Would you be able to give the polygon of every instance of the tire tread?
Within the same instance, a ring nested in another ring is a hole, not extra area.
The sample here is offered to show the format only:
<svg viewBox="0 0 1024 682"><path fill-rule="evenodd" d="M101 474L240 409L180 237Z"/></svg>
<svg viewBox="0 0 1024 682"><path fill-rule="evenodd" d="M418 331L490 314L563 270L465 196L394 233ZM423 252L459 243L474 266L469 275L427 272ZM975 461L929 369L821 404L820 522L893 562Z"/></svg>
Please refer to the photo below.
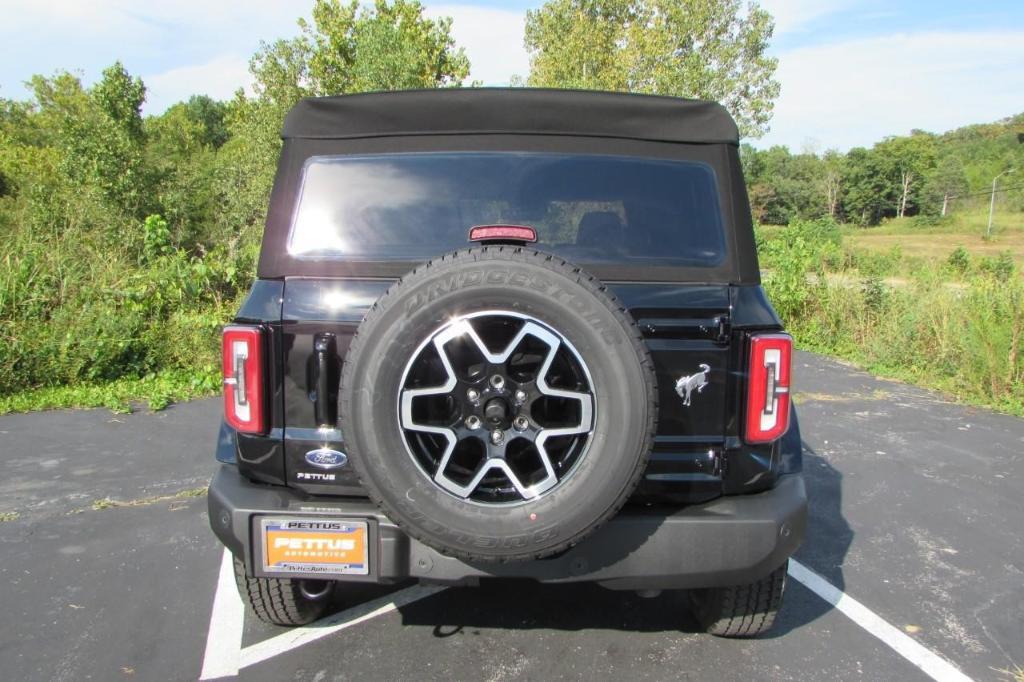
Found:
<svg viewBox="0 0 1024 682"><path fill-rule="evenodd" d="M693 594L693 601L698 620L705 631L716 636L732 638L752 638L767 632L772 626L782 603L789 561L763 578L750 584L697 590Z"/></svg>
<svg viewBox="0 0 1024 682"><path fill-rule="evenodd" d="M298 581L284 578L260 578L247 576L243 562L234 558L234 574L240 595L254 613L260 620L274 625L289 626L305 625L318 619L326 609L328 600L324 599L313 601L308 599L299 592Z"/></svg>

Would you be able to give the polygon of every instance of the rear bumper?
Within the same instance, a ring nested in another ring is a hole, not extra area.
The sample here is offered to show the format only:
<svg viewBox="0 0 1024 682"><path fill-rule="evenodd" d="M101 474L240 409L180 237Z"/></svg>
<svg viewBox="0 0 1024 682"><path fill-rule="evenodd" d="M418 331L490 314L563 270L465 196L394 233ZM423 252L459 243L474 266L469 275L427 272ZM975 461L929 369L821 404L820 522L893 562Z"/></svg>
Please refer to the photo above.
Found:
<svg viewBox="0 0 1024 682"><path fill-rule="evenodd" d="M503 564L476 564L445 556L408 536L367 500L347 498L311 498L284 487L255 484L241 476L234 466L223 466L211 483L208 497L211 525L215 533L234 555L243 558L250 575L261 575L261 561L254 554L253 520L261 515L364 519L370 523L370 576L345 576L345 580L391 583L411 578L442 583L470 583L488 577L526 578L550 583L594 581L612 589L661 589L710 587L751 583L781 565L800 546L805 532L807 505L803 476L796 474L782 476L773 490L745 496L730 496L669 512L626 508L593 535L560 556L542 560Z"/></svg>

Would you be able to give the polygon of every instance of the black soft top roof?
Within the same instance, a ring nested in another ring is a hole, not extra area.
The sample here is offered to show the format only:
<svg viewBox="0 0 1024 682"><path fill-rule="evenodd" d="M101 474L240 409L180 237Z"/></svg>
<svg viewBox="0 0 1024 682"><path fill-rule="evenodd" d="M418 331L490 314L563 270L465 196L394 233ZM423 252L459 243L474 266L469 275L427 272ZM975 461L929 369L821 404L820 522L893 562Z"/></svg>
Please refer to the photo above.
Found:
<svg viewBox="0 0 1024 682"><path fill-rule="evenodd" d="M564 135L705 144L739 144L736 123L720 104L670 97L587 91L515 88L467 88L400 91L302 99L287 115L282 134L282 138L340 139L418 135L499 134Z"/></svg>

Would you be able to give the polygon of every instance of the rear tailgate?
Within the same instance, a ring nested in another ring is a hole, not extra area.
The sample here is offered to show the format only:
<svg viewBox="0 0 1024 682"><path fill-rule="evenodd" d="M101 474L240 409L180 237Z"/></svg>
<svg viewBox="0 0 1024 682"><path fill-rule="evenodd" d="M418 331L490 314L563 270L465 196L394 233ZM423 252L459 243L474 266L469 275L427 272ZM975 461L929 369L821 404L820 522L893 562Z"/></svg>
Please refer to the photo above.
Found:
<svg viewBox="0 0 1024 682"><path fill-rule="evenodd" d="M611 289L630 311L640 327L655 364L659 399L659 424L653 452L638 495L649 500L679 503L693 503L719 496L722 490L722 468L727 408L730 403L730 293L728 285L689 285L658 283L612 284Z"/></svg>
<svg viewBox="0 0 1024 682"><path fill-rule="evenodd" d="M364 495L350 465L327 469L310 462L306 455L316 450L334 450L345 453L342 434L337 429L337 392L339 387L341 364L357 328L366 312L391 284L391 280L294 278L286 280L283 298L281 360L283 371L285 479L289 485L319 494Z"/></svg>
<svg viewBox="0 0 1024 682"><path fill-rule="evenodd" d="M631 311L641 327L655 363L659 388L659 427L651 462L640 492L652 501L695 502L721 495L721 466L729 383L729 349L728 338L729 289L728 285L616 284L611 289ZM342 359L366 310L390 286L390 279L286 279L283 298L280 353L283 372L285 478L288 484L313 493L355 495L363 494L349 466L326 470L308 461L307 454L320 448L345 452L343 436L336 428L336 394ZM686 378L690 378L690 403L685 406ZM682 380L681 396L675 386Z"/></svg>

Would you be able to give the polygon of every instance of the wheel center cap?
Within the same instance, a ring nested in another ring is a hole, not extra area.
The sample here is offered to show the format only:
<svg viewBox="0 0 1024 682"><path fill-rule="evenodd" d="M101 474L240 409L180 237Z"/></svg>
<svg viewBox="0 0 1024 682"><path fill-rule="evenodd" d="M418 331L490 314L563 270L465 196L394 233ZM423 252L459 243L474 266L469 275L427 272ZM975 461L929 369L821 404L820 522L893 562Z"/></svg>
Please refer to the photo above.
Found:
<svg viewBox="0 0 1024 682"><path fill-rule="evenodd" d="M489 400L484 407L484 418L490 426L495 427L507 428L509 417L509 406L506 400L500 397L496 397Z"/></svg>

